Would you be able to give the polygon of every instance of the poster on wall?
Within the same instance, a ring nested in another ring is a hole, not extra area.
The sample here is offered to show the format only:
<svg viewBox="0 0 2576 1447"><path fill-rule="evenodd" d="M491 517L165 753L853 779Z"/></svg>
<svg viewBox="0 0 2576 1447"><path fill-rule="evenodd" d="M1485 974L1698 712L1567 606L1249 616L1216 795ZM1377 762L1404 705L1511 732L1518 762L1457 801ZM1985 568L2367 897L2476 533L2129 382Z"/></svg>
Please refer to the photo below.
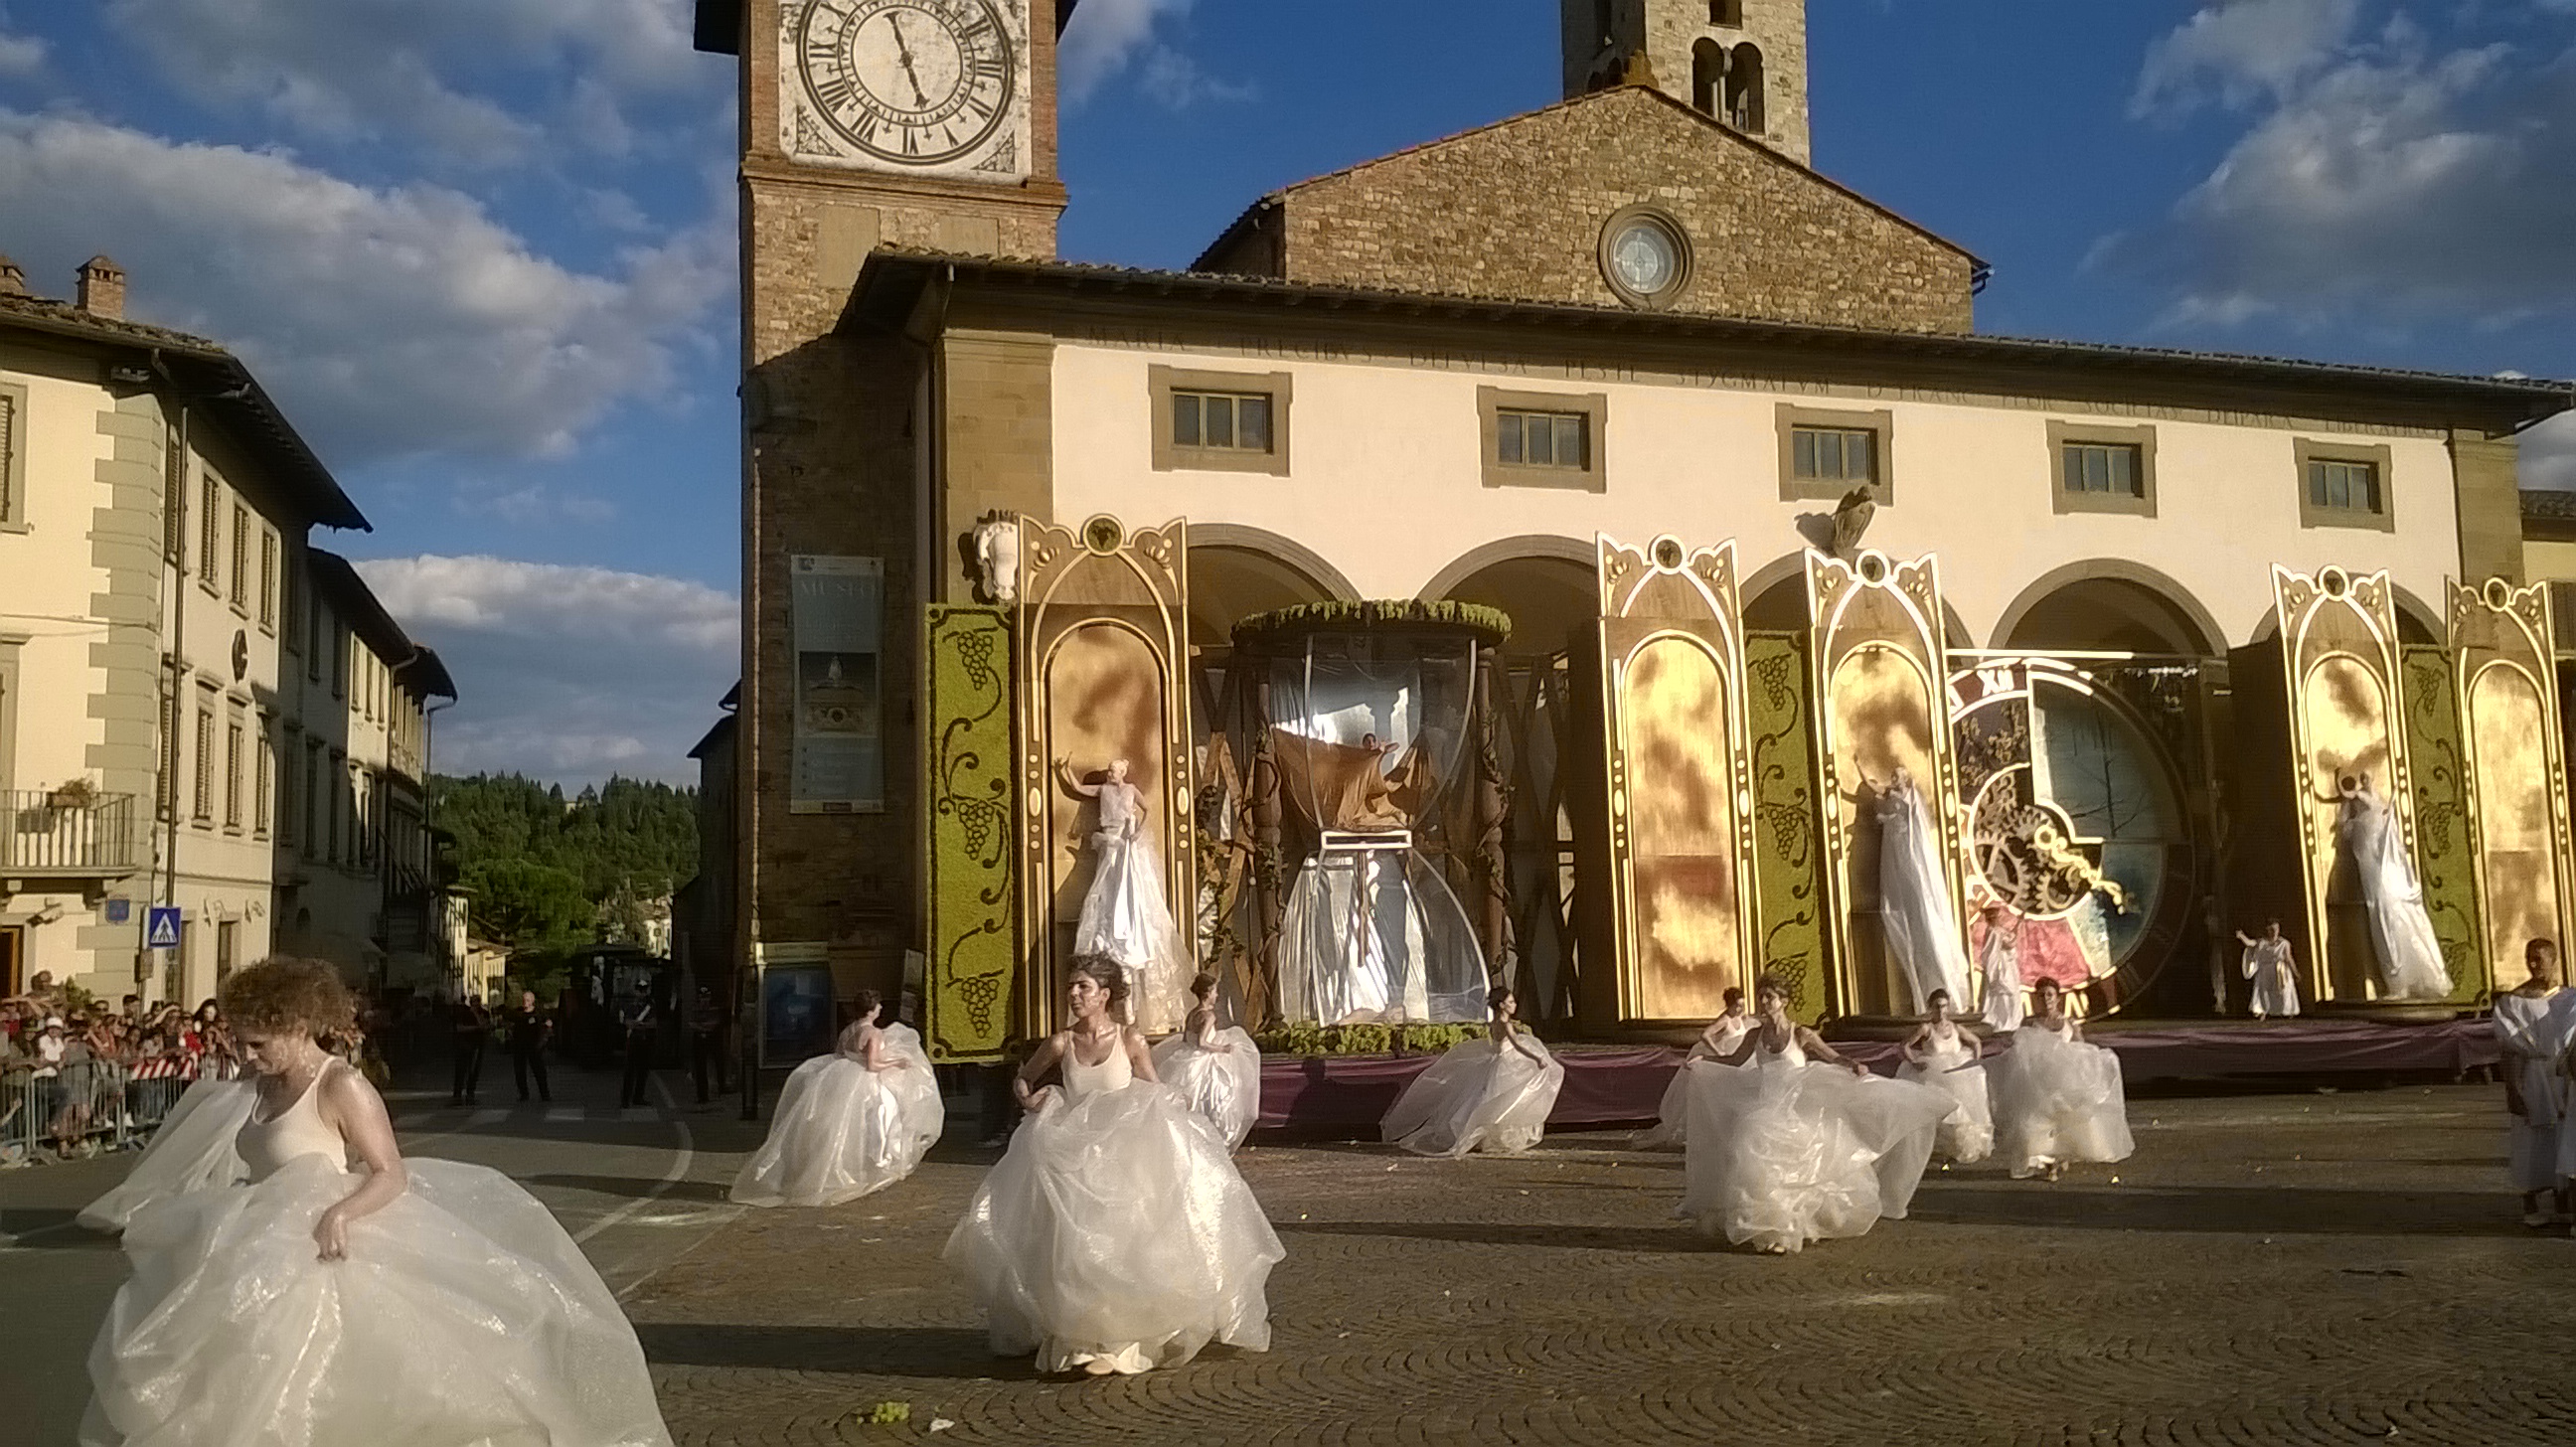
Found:
<svg viewBox="0 0 2576 1447"><path fill-rule="evenodd" d="M877 812L885 808L883 778L881 642L884 582L881 558L796 555L791 557L791 626L795 652L796 715L791 775L791 810L798 813Z"/></svg>
<svg viewBox="0 0 2576 1447"><path fill-rule="evenodd" d="M763 1069L789 1068L827 1052L834 1044L833 978L827 963L806 964L763 964L760 974L760 1061Z"/></svg>

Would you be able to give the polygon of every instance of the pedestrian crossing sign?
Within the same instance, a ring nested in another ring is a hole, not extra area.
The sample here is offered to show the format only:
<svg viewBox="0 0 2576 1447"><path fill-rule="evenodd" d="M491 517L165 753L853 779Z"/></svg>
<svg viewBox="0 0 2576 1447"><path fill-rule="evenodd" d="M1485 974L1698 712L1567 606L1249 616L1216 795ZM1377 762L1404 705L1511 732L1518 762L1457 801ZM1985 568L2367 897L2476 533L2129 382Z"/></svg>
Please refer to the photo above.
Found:
<svg viewBox="0 0 2576 1447"><path fill-rule="evenodd" d="M155 949L177 949L180 944L182 910L176 906L151 906L147 916L147 947Z"/></svg>

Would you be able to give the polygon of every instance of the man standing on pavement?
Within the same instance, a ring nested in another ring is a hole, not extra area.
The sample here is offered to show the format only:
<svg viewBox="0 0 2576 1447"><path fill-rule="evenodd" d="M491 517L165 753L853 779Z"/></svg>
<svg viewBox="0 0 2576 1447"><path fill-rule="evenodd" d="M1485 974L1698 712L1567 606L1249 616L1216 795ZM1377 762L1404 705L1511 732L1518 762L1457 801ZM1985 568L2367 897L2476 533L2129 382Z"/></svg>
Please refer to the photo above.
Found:
<svg viewBox="0 0 2576 1447"><path fill-rule="evenodd" d="M529 1100L529 1078L533 1074L539 1099L550 1104L551 1096L546 1067L542 1052L552 1033L552 1019L540 1006L534 990L522 990L520 1003L509 1015L508 1024L514 1077L519 1101Z"/></svg>
<svg viewBox="0 0 2576 1447"><path fill-rule="evenodd" d="M691 1065L697 1104L710 1104L709 1080L711 1066L717 1094L731 1091L724 1038L727 1015L710 988L702 986L696 990L696 1000L690 1019L691 1045Z"/></svg>
<svg viewBox="0 0 2576 1447"><path fill-rule="evenodd" d="M659 1024L652 997L650 980L637 979L630 999L618 1011L625 1042L625 1069L621 1089L620 1108L646 1105L645 1092L653 1064L654 1040Z"/></svg>
<svg viewBox="0 0 2576 1447"><path fill-rule="evenodd" d="M449 1009L453 1066L451 1106L460 1106L478 1102L479 1097L479 1074L491 1024L490 1014L479 999L466 992Z"/></svg>

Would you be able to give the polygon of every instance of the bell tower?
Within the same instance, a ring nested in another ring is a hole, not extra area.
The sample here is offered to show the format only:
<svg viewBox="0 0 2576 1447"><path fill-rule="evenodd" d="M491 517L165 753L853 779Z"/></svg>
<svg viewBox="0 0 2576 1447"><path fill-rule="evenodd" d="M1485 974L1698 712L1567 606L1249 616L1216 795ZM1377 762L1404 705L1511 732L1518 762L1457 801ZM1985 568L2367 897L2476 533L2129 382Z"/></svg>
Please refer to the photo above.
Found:
<svg viewBox="0 0 2576 1447"><path fill-rule="evenodd" d="M1569 97L1640 79L1805 165L1810 161L1808 104L1806 0L1561 0L1565 93Z"/></svg>

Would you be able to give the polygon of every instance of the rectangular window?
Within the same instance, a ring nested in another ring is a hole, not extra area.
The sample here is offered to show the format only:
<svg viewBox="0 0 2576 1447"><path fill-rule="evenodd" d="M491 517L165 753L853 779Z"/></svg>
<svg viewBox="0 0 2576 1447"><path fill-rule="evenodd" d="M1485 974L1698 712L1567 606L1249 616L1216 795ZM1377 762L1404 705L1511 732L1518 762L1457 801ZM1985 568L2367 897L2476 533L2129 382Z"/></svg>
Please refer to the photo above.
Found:
<svg viewBox="0 0 2576 1447"><path fill-rule="evenodd" d="M2392 452L2389 446L2297 437L2294 446L2301 525L2393 530Z"/></svg>
<svg viewBox="0 0 2576 1447"><path fill-rule="evenodd" d="M1847 487L1876 480L1876 432L1870 429L1848 428L1799 427L1793 429L1793 477L1800 482L1821 482Z"/></svg>
<svg viewBox="0 0 2576 1447"><path fill-rule="evenodd" d="M2053 478L2051 511L2057 514L2100 513L2152 517L2156 514L2155 460L2156 436L2153 426L2112 426L2051 420L2046 426Z"/></svg>
<svg viewBox="0 0 2576 1447"><path fill-rule="evenodd" d="M216 748L215 716L211 707L201 704L196 712L193 804L193 818L201 824L211 823L214 816L214 764Z"/></svg>
<svg viewBox="0 0 2576 1447"><path fill-rule="evenodd" d="M332 688L334 699L343 699L347 697L353 637L349 631L335 619L333 628L334 654Z"/></svg>
<svg viewBox="0 0 2576 1447"><path fill-rule="evenodd" d="M263 720L256 743L254 775L252 785L252 821L254 836L267 839L271 832L275 817L274 801L275 777L274 752L267 722Z"/></svg>
<svg viewBox="0 0 2576 1447"><path fill-rule="evenodd" d="M1607 402L1605 395L1525 393L1480 386L1478 393L1485 487L1542 487L1597 491L1606 490L1604 450Z"/></svg>
<svg viewBox="0 0 2576 1447"><path fill-rule="evenodd" d="M1265 394L1239 394L1177 391L1172 394L1173 446L1182 450L1202 448L1268 453L1271 442L1271 399Z"/></svg>
<svg viewBox="0 0 2576 1447"><path fill-rule="evenodd" d="M344 862L349 807L348 784L343 756L335 750L331 757L331 768L326 776L330 785L330 798L327 806L330 814L328 859L335 865Z"/></svg>
<svg viewBox="0 0 2576 1447"><path fill-rule="evenodd" d="M1582 470L1589 464L1588 419L1584 414L1501 410L1496 416L1496 460L1500 465Z"/></svg>
<svg viewBox="0 0 2576 1447"><path fill-rule="evenodd" d="M227 921L216 924L215 967L216 984L219 990L229 979L238 964L238 922Z"/></svg>
<svg viewBox="0 0 2576 1447"><path fill-rule="evenodd" d="M2117 444L2067 443L2061 450L2061 485L2070 492L2138 497L2142 470L2137 447Z"/></svg>
<svg viewBox="0 0 2576 1447"><path fill-rule="evenodd" d="M183 721L179 681L165 672L160 707L160 765L156 791L156 817L165 820L172 818L176 810L179 792L180 732Z"/></svg>
<svg viewBox="0 0 2576 1447"><path fill-rule="evenodd" d="M303 850L307 858L316 856L324 842L317 812L324 802L323 745L318 741L308 742L302 786L299 791L301 812L299 831Z"/></svg>
<svg viewBox="0 0 2576 1447"><path fill-rule="evenodd" d="M276 841L283 847L293 848L299 841L297 826L300 818L298 798L301 780L301 746L297 730L289 727L276 751Z"/></svg>
<svg viewBox="0 0 2576 1447"><path fill-rule="evenodd" d="M231 515L230 602L235 611L247 611L250 578L249 553L251 535L250 514L246 508L236 504Z"/></svg>
<svg viewBox="0 0 2576 1447"><path fill-rule="evenodd" d="M1779 463L1778 497L1784 501L1836 501L1863 484L1872 485L1879 506L1894 504L1893 411L1849 411L1779 404L1774 407Z"/></svg>
<svg viewBox="0 0 2576 1447"><path fill-rule="evenodd" d="M279 552L279 538L273 530L262 530L257 617L262 629L272 633L276 630L278 616Z"/></svg>
<svg viewBox="0 0 2576 1447"><path fill-rule="evenodd" d="M183 445L180 430L173 425L166 432L165 455L165 558L171 566L185 570L186 501L190 476L188 451Z"/></svg>
<svg viewBox="0 0 2576 1447"><path fill-rule="evenodd" d="M1293 388L1291 373L1235 373L1178 369L1159 365L1148 368L1153 422L1151 445L1153 470L1243 471L1284 477L1289 471L1289 415Z"/></svg>
<svg viewBox="0 0 2576 1447"><path fill-rule="evenodd" d="M200 493L201 517L200 521L199 582L210 594L219 590L219 570L218 557L221 540L221 483L214 475L208 474L202 478Z"/></svg>
<svg viewBox="0 0 2576 1447"><path fill-rule="evenodd" d="M26 525L26 502L25 459L30 445L24 434L29 390L17 384L0 383L0 528L19 529Z"/></svg>
<svg viewBox="0 0 2576 1447"><path fill-rule="evenodd" d="M324 646L327 636L325 608L316 595L310 600L309 617L309 628L306 636L308 680L318 683L322 678Z"/></svg>
<svg viewBox="0 0 2576 1447"><path fill-rule="evenodd" d="M2309 500L2312 507L2376 512L2380 510L2380 487L2377 467L2371 462L2314 458L2307 464Z"/></svg>
<svg viewBox="0 0 2576 1447"><path fill-rule="evenodd" d="M243 823L243 792L246 746L246 729L237 716L227 726L224 789L224 824L228 830L239 831Z"/></svg>

